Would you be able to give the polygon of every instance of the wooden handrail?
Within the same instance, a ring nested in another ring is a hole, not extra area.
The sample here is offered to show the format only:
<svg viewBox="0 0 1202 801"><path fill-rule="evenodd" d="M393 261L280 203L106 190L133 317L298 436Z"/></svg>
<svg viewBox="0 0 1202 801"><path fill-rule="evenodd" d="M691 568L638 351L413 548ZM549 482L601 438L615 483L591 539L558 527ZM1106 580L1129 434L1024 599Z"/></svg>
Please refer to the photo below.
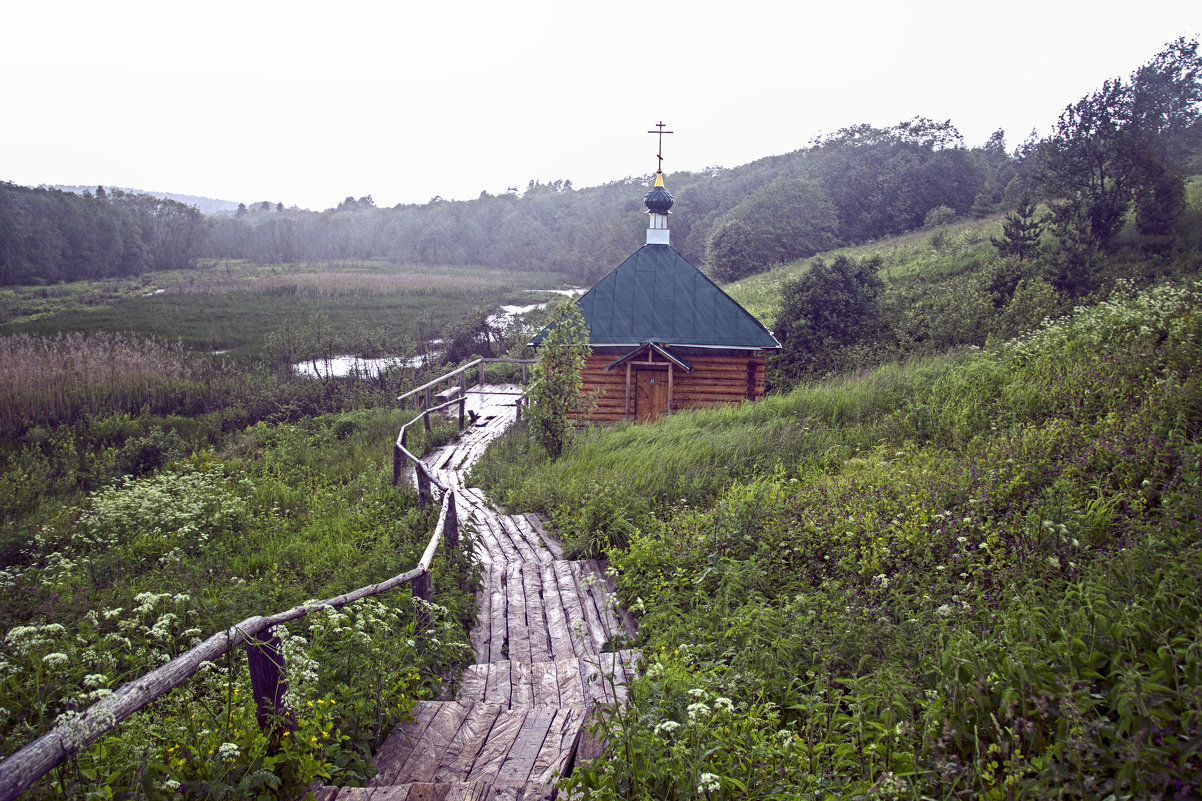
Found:
<svg viewBox="0 0 1202 801"><path fill-rule="evenodd" d="M479 385L483 385L483 365L498 363L519 364L523 365L523 384L526 380L528 365L536 363L536 359L488 358L480 357L445 374L405 393L397 397L397 402L403 404L407 400L452 378L458 376L475 367L479 367L481 371Z"/></svg>
<svg viewBox="0 0 1202 801"><path fill-rule="evenodd" d="M431 567L439 542L444 539L454 548L459 543L459 525L455 492L430 475L423 463L400 445L406 427L437 409L428 409L401 428L397 446L420 466L418 470L442 491L442 504L436 526L417 567L388 579L326 600L305 603L274 615L250 617L218 633L164 665L118 688L112 695L96 703L68 723L54 729L0 762L0 801L11 801L58 765L155 700L184 683L199 671L203 663L213 662L240 645L246 647L251 665L252 688L261 725L270 730L292 719L292 712L281 705L285 687L283 656L271 631L275 626L299 619L321 608L339 608L362 599L384 593L403 584L413 583L413 595L426 603L418 606L416 634L421 637L430 624L429 605L434 597ZM438 409L460 403L462 399L443 404ZM276 743L277 731L268 731Z"/></svg>

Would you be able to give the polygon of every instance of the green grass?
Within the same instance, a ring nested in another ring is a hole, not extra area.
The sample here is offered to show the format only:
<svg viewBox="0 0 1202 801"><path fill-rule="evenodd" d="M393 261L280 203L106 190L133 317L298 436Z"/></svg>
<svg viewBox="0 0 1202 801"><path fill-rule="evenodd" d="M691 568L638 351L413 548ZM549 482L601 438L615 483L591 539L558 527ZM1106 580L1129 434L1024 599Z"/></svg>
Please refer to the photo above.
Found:
<svg viewBox="0 0 1202 801"><path fill-rule="evenodd" d="M1004 345L888 365L855 376L815 383L739 408L679 414L652 425L588 432L556 463L512 440L487 456L476 474L516 506L551 510L576 553L609 554L625 604L638 611L645 669L626 708L602 720L611 759L578 771L571 784L600 798L984 797L1001 798L1191 797L1199 792L1202 650L1198 588L1202 575L1202 283L1138 291L1128 282L1111 299Z"/></svg>

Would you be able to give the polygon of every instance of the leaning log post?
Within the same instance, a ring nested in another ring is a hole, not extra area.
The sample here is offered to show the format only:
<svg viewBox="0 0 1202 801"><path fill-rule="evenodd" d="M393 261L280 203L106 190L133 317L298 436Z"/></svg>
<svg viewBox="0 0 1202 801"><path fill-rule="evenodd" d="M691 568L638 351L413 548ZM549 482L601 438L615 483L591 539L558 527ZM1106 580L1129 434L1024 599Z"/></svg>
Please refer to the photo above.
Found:
<svg viewBox="0 0 1202 801"><path fill-rule="evenodd" d="M252 642L246 645L252 689L256 704L256 717L261 730L268 735L269 747L273 753L278 751L283 733L287 731L294 732L297 728L294 714L283 701L288 689L284 668L284 659L281 649L281 642L273 627L257 633Z"/></svg>
<svg viewBox="0 0 1202 801"><path fill-rule="evenodd" d="M418 642L424 645L426 633L431 626L432 621L430 611L430 606L433 602L433 588L432 573L426 569L421 575L412 582L412 590L414 597L425 602L416 604L416 633L418 637Z"/></svg>
<svg viewBox="0 0 1202 801"><path fill-rule="evenodd" d="M419 508L423 510L426 508L431 491L431 487L430 478L423 464L417 463L415 469L417 478L419 498Z"/></svg>
<svg viewBox="0 0 1202 801"><path fill-rule="evenodd" d="M456 496L452 490L448 498L448 507L444 529L444 538L448 546L453 547L457 547L459 542L459 525L456 502Z"/></svg>

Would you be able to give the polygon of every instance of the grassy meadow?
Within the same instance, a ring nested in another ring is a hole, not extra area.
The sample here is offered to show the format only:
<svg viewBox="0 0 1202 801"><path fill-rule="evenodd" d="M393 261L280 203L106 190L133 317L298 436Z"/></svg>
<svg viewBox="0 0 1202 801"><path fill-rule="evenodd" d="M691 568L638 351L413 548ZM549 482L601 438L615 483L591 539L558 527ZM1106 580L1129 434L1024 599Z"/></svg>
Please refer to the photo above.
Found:
<svg viewBox="0 0 1202 801"><path fill-rule="evenodd" d="M473 476L509 507L550 513L574 554L609 557L625 604L639 616L643 667L629 703L597 724L611 746L610 758L578 770L568 785L584 797L608 799L983 798L1195 798L1202 794L1202 593L1202 285L1196 251L1173 264L1108 263L1088 298L1058 301L1049 320L1030 312L1018 337L989 336L988 320L969 332L982 338L814 380L742 407L680 412L651 425L581 430L565 454L552 462L519 431L492 445ZM993 220L876 243L856 255L881 251L888 277L884 304L925 284L927 294L953 293L996 263L986 250ZM771 292L768 275L731 288L739 300ZM913 320L940 324L938 309L916 305Z"/></svg>
<svg viewBox="0 0 1202 801"><path fill-rule="evenodd" d="M0 759L54 727L67 728L88 705L246 616L272 613L389 578L415 566L435 525L436 510L419 510L412 489L391 487L391 442L413 412L396 410L395 396L429 375L416 368L394 367L376 380L312 379L289 374L285 366L312 346L337 352L413 353L419 325L424 336L483 307L522 301L552 278L478 270L401 269L383 264L325 264L293 269L230 263L142 280L5 289L0 303L0 588L6 600L0 612ZM470 555L443 551L435 561L432 645L419 649L413 599L407 587L280 628L298 729L275 750L255 723L245 658L240 650L126 722L36 785L32 798L203 798L292 797L314 780L356 784L371 776L371 753L417 700L438 695L471 657L465 632L474 615L475 562ZM410 448L420 452L454 436L450 421L411 435Z"/></svg>

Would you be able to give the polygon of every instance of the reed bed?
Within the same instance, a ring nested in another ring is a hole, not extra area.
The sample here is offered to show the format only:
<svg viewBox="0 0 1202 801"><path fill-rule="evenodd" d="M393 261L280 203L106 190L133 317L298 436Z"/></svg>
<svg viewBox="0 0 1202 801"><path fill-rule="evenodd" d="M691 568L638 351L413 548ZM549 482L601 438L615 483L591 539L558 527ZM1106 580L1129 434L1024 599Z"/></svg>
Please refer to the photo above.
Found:
<svg viewBox="0 0 1202 801"><path fill-rule="evenodd" d="M396 294L433 294L471 292L503 286L499 278L403 273L384 274L329 272L317 272L263 277L253 282L251 288L255 293L271 295L297 295L322 297L391 295Z"/></svg>
<svg viewBox="0 0 1202 801"><path fill-rule="evenodd" d="M77 420L84 415L133 412L146 408L160 409L193 399L193 395L204 392L197 367L182 346L133 335L103 332L90 334L62 333L52 336L17 334L0 337L0 429L8 435L33 426Z"/></svg>

